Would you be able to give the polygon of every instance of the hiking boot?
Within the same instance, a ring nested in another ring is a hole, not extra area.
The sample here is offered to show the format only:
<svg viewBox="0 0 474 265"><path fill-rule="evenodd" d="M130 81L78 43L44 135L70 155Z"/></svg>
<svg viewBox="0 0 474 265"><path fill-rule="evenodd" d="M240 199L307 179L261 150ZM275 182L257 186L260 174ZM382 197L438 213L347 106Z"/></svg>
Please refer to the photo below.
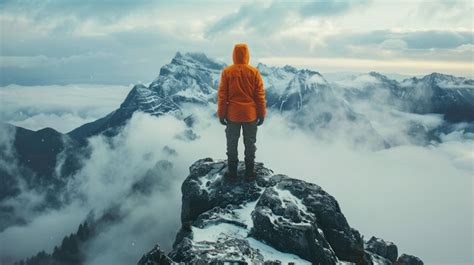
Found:
<svg viewBox="0 0 474 265"><path fill-rule="evenodd" d="M184 222L182 225L182 230L186 232L191 232L192 230L192 223L190 222Z"/></svg>
<svg viewBox="0 0 474 265"><path fill-rule="evenodd" d="M233 181L237 179L237 171L238 161L228 161L228 168L226 172L224 173L224 177L225 179Z"/></svg>
<svg viewBox="0 0 474 265"><path fill-rule="evenodd" d="M253 161L246 161L245 164L245 180L248 181L254 181L256 179L256 175L255 171L254 166L255 165Z"/></svg>

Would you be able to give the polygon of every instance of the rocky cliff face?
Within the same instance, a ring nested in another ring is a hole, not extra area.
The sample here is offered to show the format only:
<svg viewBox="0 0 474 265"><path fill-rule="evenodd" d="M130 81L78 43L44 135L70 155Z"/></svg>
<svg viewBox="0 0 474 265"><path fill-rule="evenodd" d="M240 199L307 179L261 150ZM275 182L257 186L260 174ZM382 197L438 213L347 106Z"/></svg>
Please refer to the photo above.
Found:
<svg viewBox="0 0 474 265"><path fill-rule="evenodd" d="M143 256L138 264L170 264L183 262L187 264L223 264L228 261L238 264L354 264L423 264L418 258L404 254L399 257L396 245L375 237L366 242L357 230L351 227L342 212L336 199L317 185L283 175L275 173L260 163L256 164L257 179L253 182L242 181L244 165L239 165L240 181L228 182L222 177L226 169L226 162L222 160L216 161L210 158L197 160L190 168L190 173L182 185L182 206L181 219L183 226L178 232L171 252L167 255L157 246Z"/></svg>

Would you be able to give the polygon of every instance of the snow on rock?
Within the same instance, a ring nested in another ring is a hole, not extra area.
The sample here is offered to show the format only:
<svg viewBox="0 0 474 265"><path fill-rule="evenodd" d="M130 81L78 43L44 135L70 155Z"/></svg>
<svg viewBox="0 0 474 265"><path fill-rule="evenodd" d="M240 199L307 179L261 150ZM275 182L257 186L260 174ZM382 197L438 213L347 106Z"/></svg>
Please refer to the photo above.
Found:
<svg viewBox="0 0 474 265"><path fill-rule="evenodd" d="M267 187L260 198L252 215L254 223L254 227L251 232L252 236L263 240L273 245L278 249L288 250L314 263L332 264L336 263L338 259L361 263L364 259L363 241L358 232L350 227L342 213L336 200L319 186L282 175L277 175L279 182L273 187Z"/></svg>
<svg viewBox="0 0 474 265"><path fill-rule="evenodd" d="M159 76L150 84L149 88L157 93L161 97L170 97L173 101L178 103L185 102L189 102L206 104L209 101L213 101L216 95L220 73L225 66L225 64L209 58L204 53L188 53L182 54L178 52L169 64L167 64L161 68Z"/></svg>
<svg viewBox="0 0 474 265"><path fill-rule="evenodd" d="M161 249L158 245L155 245L153 249L143 256L138 263L138 264L143 265L170 265L174 263Z"/></svg>
<svg viewBox="0 0 474 265"><path fill-rule="evenodd" d="M164 98L159 96L156 92L148 88L143 85L136 85L129 93L127 97L120 107L119 111L123 112L127 112L131 114L136 111L140 111L151 114L157 116L167 113L171 113L173 112L180 113L181 111L178 105L168 98Z"/></svg>

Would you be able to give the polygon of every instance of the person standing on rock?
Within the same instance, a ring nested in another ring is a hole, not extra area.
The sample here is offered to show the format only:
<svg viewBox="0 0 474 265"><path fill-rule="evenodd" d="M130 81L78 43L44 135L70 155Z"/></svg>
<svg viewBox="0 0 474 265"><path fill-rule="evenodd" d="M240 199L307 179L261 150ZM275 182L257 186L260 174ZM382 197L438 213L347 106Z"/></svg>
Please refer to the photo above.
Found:
<svg viewBox="0 0 474 265"><path fill-rule="evenodd" d="M222 71L217 99L218 106L217 115L222 125L226 126L228 169L224 176L228 179L235 180L237 177L238 155L238 141L242 127L245 150L245 178L248 180L254 180L256 176L254 171L257 127L263 124L266 113L266 103L264 85L260 73L258 69L249 65L249 61L250 57L248 48L246 44L235 44L233 52L233 64L227 67Z"/></svg>

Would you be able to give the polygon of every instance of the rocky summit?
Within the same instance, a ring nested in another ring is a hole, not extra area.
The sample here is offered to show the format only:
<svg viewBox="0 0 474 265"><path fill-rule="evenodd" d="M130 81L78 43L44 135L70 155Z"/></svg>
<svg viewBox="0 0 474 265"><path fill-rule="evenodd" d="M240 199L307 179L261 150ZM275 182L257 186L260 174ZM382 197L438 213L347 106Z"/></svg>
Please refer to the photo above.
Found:
<svg viewBox="0 0 474 265"><path fill-rule="evenodd" d="M351 227L342 212L336 199L325 191L318 185L280 174L276 174L261 163L256 163L256 181L248 182L244 180L244 163L239 164L239 179L235 181L226 180L223 176L227 168L226 161L206 158L196 161L190 168L190 173L182 185L182 210L181 214L182 228L178 231L171 253L165 254L157 245L140 259L138 265L153 264L372 264L397 264L401 265L424 264L419 258L403 253L399 258L396 244L374 237L366 242L357 230Z"/></svg>

